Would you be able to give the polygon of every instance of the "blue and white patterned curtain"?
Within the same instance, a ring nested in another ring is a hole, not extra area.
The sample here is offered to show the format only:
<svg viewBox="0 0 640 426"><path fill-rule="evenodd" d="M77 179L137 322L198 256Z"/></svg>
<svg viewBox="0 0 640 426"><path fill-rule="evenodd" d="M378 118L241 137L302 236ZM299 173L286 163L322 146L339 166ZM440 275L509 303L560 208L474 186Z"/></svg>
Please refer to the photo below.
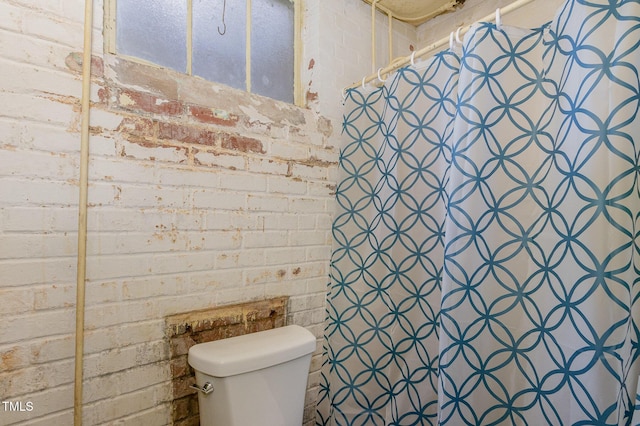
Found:
<svg viewBox="0 0 640 426"><path fill-rule="evenodd" d="M333 229L334 247L328 299L325 350L316 423L323 425L640 425L638 386L640 343L639 281L640 159L640 1L567 1L550 23L534 31L479 23L466 35L461 53L445 52L417 66L400 69L383 87L348 90L340 164L342 175L336 197L338 206Z"/></svg>

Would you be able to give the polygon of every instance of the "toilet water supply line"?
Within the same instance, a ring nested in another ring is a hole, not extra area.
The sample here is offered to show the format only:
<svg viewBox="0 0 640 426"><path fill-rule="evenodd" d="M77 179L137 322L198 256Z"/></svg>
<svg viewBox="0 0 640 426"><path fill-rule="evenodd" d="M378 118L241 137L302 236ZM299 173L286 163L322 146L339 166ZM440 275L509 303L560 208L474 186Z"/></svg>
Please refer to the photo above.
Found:
<svg viewBox="0 0 640 426"><path fill-rule="evenodd" d="M368 76L365 77L359 82L354 83L345 89L355 88L361 86L364 88L365 84L377 79L381 82L385 81L380 77L384 74L389 74L406 65L413 64L415 57L420 57L451 43L451 36L441 39L417 51L414 51L411 55L391 61L387 67L381 68ZM458 28L456 32L456 38L470 30L473 26L480 22L490 22L496 20L502 14L507 14L535 0L517 0L504 7L497 9L495 14L492 13L469 25ZM374 70L376 58L375 53L375 5L379 0L372 1L372 62ZM378 9L383 9L379 5ZM345 94L343 91L343 98Z"/></svg>
<svg viewBox="0 0 640 426"><path fill-rule="evenodd" d="M82 426L83 390L84 338L85 293L86 277L87 223L88 189L89 140L89 123L91 79L92 30L93 16L93 0L85 0L84 31L84 38L82 72L81 127L80 167L79 186L78 240L77 269L76 304L75 355L74 402L74 426Z"/></svg>

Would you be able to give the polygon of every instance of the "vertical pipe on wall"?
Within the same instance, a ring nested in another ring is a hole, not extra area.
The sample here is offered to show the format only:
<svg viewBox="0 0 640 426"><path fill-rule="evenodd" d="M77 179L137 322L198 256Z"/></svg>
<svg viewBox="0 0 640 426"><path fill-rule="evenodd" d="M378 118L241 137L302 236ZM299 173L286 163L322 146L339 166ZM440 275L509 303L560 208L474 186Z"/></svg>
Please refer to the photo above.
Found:
<svg viewBox="0 0 640 426"><path fill-rule="evenodd" d="M387 14L388 18L388 50L389 62L390 64L393 60L393 14L389 10Z"/></svg>
<svg viewBox="0 0 640 426"><path fill-rule="evenodd" d="M376 12L376 5L379 0L373 0L371 3L371 48L372 68L372 72L376 72Z"/></svg>
<svg viewBox="0 0 640 426"><path fill-rule="evenodd" d="M93 0L85 0L84 31L83 61L82 74L81 125L80 167L79 192L78 237L77 273L76 304L75 356L74 401L74 426L82 425L83 386L84 324L86 269L87 225L88 175L89 149L89 120L91 80L92 27L93 17Z"/></svg>
<svg viewBox="0 0 640 426"><path fill-rule="evenodd" d="M412 55L403 58L399 58L380 70L373 70L372 74L354 83L346 88L354 88L372 81L376 79L379 71L380 74L387 74L393 72L402 67L410 63L411 58L420 57L439 49L449 44L449 35L423 48L413 52ZM506 6L500 8L500 14L505 15L536 0L516 0ZM464 34L472 28L472 26L479 22L493 22L497 16L495 12L486 16L471 24L458 28L460 34Z"/></svg>
<svg viewBox="0 0 640 426"><path fill-rule="evenodd" d="M295 22L294 27L294 104L298 106L305 106L304 104L305 100L302 91L301 78L302 48L303 43L302 39L303 21L303 9L302 0L294 0L294 18Z"/></svg>

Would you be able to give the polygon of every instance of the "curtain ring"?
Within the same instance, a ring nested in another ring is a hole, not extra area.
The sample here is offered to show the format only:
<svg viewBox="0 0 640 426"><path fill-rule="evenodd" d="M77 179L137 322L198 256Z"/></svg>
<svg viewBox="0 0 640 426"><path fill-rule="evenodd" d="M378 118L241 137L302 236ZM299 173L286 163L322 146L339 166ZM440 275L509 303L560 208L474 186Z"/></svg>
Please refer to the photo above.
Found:
<svg viewBox="0 0 640 426"><path fill-rule="evenodd" d="M362 83L361 85L363 90L365 89L365 85L366 75L364 78L363 76Z"/></svg>
<svg viewBox="0 0 640 426"><path fill-rule="evenodd" d="M454 33L453 30L450 34L449 41L449 49L452 50L454 46Z"/></svg>
<svg viewBox="0 0 640 426"><path fill-rule="evenodd" d="M414 66L415 66L415 57L416 51L414 50L411 55L410 60L411 65Z"/></svg>
<svg viewBox="0 0 640 426"><path fill-rule="evenodd" d="M460 38L460 34L462 27L459 27L456 32L455 34L455 38L458 43L461 44L462 44L462 40Z"/></svg>
<svg viewBox="0 0 640 426"><path fill-rule="evenodd" d="M383 80L381 77L381 72L382 68L379 68L377 72L377 76L378 80L382 83L386 82L386 79Z"/></svg>
<svg viewBox="0 0 640 426"><path fill-rule="evenodd" d="M500 8L497 8L496 11L496 18L495 16L496 23L496 27L497 29L501 29L502 23L501 19L501 15Z"/></svg>

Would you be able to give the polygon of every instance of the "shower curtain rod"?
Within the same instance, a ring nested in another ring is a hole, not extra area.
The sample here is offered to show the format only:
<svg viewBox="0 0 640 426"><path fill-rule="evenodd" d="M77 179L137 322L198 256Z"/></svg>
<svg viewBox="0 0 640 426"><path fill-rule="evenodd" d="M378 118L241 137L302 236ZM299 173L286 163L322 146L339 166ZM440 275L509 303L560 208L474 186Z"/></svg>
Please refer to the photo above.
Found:
<svg viewBox="0 0 640 426"><path fill-rule="evenodd" d="M449 36L441 39L417 51L414 51L411 55L397 59L384 68L381 68L375 73L365 77L359 82L354 83L345 89L354 88L380 78L381 75L390 73L410 63L417 57L423 56L445 45L449 44L451 37ZM507 14L535 0L517 0L504 7L497 9L496 13L492 13L469 25L458 28L456 32L456 37L469 31L473 25L482 22L489 22L494 21L499 14Z"/></svg>

